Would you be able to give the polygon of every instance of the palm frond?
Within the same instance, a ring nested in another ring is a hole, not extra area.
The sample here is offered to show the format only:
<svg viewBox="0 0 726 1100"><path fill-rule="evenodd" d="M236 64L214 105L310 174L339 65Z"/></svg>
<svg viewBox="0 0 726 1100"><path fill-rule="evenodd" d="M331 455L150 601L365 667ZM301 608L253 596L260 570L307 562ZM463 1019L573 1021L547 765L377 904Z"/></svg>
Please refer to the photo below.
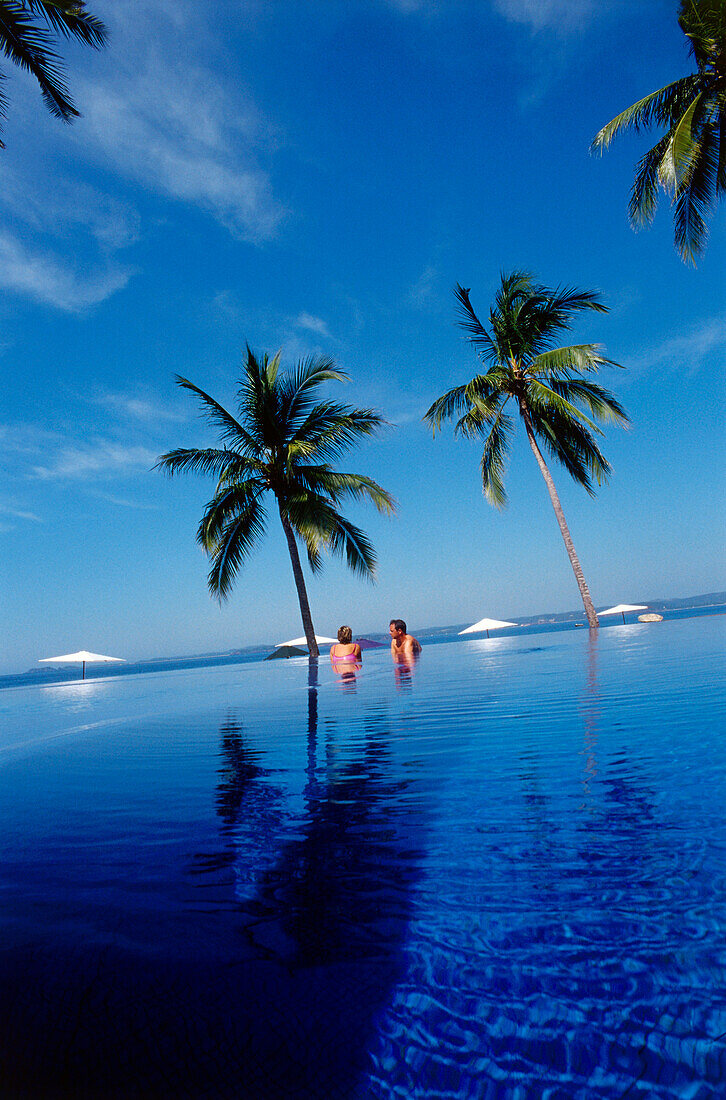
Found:
<svg viewBox="0 0 726 1100"><path fill-rule="evenodd" d="M526 368L527 375L536 376L543 375L552 378L573 372L596 372L602 366L611 366L623 369L621 365L600 354L599 345L593 344L582 344L552 349L542 353L533 358Z"/></svg>
<svg viewBox="0 0 726 1100"><path fill-rule="evenodd" d="M180 448L162 455L153 468L161 470L171 476L183 473L188 473L223 477L232 463L239 462L241 456L232 450L222 449L212 449Z"/></svg>
<svg viewBox="0 0 726 1100"><path fill-rule="evenodd" d="M70 97L68 89L62 77L62 61L52 47L53 39L47 30L37 25L30 16L30 9L22 3L13 3L5 1L0 6L0 39L4 55L22 69L32 74L39 86L46 107L55 117L67 122L80 115Z"/></svg>
<svg viewBox="0 0 726 1100"><path fill-rule="evenodd" d="M539 413L546 416L550 410L558 415L563 422L569 419L585 425L592 431L602 434L602 432L592 420L565 397L555 389L536 379L528 379L526 390L526 400L527 406L531 413Z"/></svg>
<svg viewBox="0 0 726 1100"><path fill-rule="evenodd" d="M558 333L569 328L576 313L586 310L602 313L608 312L608 308L601 300L598 292L586 291L571 287L562 287L549 292L544 288L538 288L538 294L519 312L518 319L519 352L530 357L549 345Z"/></svg>
<svg viewBox="0 0 726 1100"><path fill-rule="evenodd" d="M339 369L330 357L321 355L312 355L298 362L293 373L285 381L281 388L282 402L291 424L298 422L308 415L313 405L314 397L310 390L328 381L348 382L349 375Z"/></svg>
<svg viewBox="0 0 726 1100"><path fill-rule="evenodd" d="M219 548L223 540L225 529L234 518L245 513L253 501L259 498L265 490L265 486L257 478L218 488L214 497L207 505L197 530L197 541L206 551L212 553Z"/></svg>
<svg viewBox="0 0 726 1100"><path fill-rule="evenodd" d="M243 375L238 387L238 405L239 413L256 445L260 450L281 449L286 442L287 430L286 420L280 409L280 394L275 384L280 362L279 352L271 358L265 353L259 359L247 344Z"/></svg>
<svg viewBox="0 0 726 1100"><path fill-rule="evenodd" d="M706 215L713 208L715 201L720 152L713 130L707 129L703 133L688 179L676 190L674 202L674 220L676 249L684 262L693 264L704 249L708 238Z"/></svg>
<svg viewBox="0 0 726 1100"><path fill-rule="evenodd" d="M482 434L487 431L490 425L497 420L509 399L509 395L500 394L488 399L481 399L473 401L468 411L460 417L454 428L455 437L460 435L466 438L471 438Z"/></svg>
<svg viewBox="0 0 726 1100"><path fill-rule="evenodd" d="M327 459L335 457L343 453L362 438L373 435L388 423L372 409L360 409L330 402L323 402L313 408L304 422L295 432L288 445L288 452L291 457Z"/></svg>
<svg viewBox="0 0 726 1100"><path fill-rule="evenodd" d="M334 471L327 465L317 466L297 465L294 472L294 486L303 491L309 490L327 496L334 504L345 498L365 498L371 501L378 511L384 514L393 514L396 509L396 501L392 496L372 479L363 475Z"/></svg>
<svg viewBox="0 0 726 1100"><path fill-rule="evenodd" d="M442 422L458 415L461 411L469 408L471 402L467 392L471 382L453 388L435 400L424 415L423 420L429 424L434 435L441 426Z"/></svg>
<svg viewBox="0 0 726 1100"><path fill-rule="evenodd" d="M700 79L696 73L679 79L664 87L647 95L616 116L597 133L591 145L591 151L595 152L607 149L616 135L626 129L633 129L636 133L648 129L654 124L671 126L676 118L680 116L694 93L698 91Z"/></svg>
<svg viewBox="0 0 726 1100"><path fill-rule="evenodd" d="M107 29L101 20L86 11L84 0L24 0L25 6L35 14L40 14L55 31L68 38L75 38L94 48L101 48L107 41Z"/></svg>
<svg viewBox="0 0 726 1100"><path fill-rule="evenodd" d="M553 379L550 384L553 390L569 402L580 402L588 409L594 418L605 423L613 423L625 428L629 426L630 422L629 418L623 407L613 394L602 387L588 380L577 378Z"/></svg>
<svg viewBox="0 0 726 1100"><path fill-rule="evenodd" d="M459 325L468 335L468 340L479 352L484 362L497 362L500 358L500 351L496 344L479 319L472 306L469 297L471 291L457 283L453 291L460 304L459 312Z"/></svg>
<svg viewBox="0 0 726 1100"><path fill-rule="evenodd" d="M659 168L669 142L669 133L667 133L638 161L629 204L629 219L634 228L649 225L655 216L659 194Z"/></svg>
<svg viewBox="0 0 726 1100"><path fill-rule="evenodd" d="M253 456L259 456L259 444L239 421L211 396L184 377L178 375L174 378L180 387L187 389L198 397L204 411L203 415L220 430L220 436L223 441L235 443L235 449Z"/></svg>
<svg viewBox="0 0 726 1100"><path fill-rule="evenodd" d="M312 492L302 496L290 498L285 502L285 510L292 526L305 543L325 547L338 556L342 557L350 569L362 577L373 579L375 572L376 557L372 546L364 532L343 517L322 497Z"/></svg>
<svg viewBox="0 0 726 1100"><path fill-rule="evenodd" d="M480 464L483 491L489 503L500 510L506 506L507 497L504 485L504 473L514 427L511 417L500 412L493 425L484 446Z"/></svg>
<svg viewBox="0 0 726 1100"><path fill-rule="evenodd" d="M686 186L700 154L700 142L698 136L699 109L702 103L702 94L698 93L694 98L685 112L669 131L668 142L660 162L658 172L660 184L666 189L675 192Z"/></svg>
<svg viewBox="0 0 726 1100"><path fill-rule="evenodd" d="M714 132L714 141L718 148L718 159L716 171L716 193L726 192L726 108L720 113L717 125L717 136Z"/></svg>
<svg viewBox="0 0 726 1100"><path fill-rule="evenodd" d="M270 357L266 354L263 357L264 371L263 369L262 376L270 389L274 389L277 384L277 380L281 363L281 351L277 351L274 356Z"/></svg>
<svg viewBox="0 0 726 1100"><path fill-rule="evenodd" d="M537 437L556 460L563 465L573 479L585 488L590 495L594 495L592 475L598 484L602 484L610 474L611 468L599 449L592 435L584 425L569 416L562 417L554 406L549 405L545 408L531 409L530 413L532 425Z"/></svg>
<svg viewBox="0 0 726 1100"><path fill-rule="evenodd" d="M678 20L680 27L689 40L689 46L701 72L714 63L726 40L726 10L721 0L681 0L681 9Z"/></svg>
<svg viewBox="0 0 726 1100"><path fill-rule="evenodd" d="M234 514L221 531L217 547L212 552L212 566L208 578L208 585L211 592L217 595L220 601L228 598L239 569L252 551L256 542L264 534L265 524L265 512L257 498L252 498L247 507Z"/></svg>

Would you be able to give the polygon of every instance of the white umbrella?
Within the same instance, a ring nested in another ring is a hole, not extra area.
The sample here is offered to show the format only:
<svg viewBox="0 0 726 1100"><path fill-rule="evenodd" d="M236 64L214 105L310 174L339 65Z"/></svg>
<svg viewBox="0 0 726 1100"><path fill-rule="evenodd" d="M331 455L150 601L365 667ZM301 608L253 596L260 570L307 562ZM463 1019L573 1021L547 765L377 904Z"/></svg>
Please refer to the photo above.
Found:
<svg viewBox="0 0 726 1100"><path fill-rule="evenodd" d="M642 610L647 610L647 605L637 605L619 604L613 607L597 613L598 617L608 615L621 613L622 617L624 625L625 623L625 613Z"/></svg>
<svg viewBox="0 0 726 1100"><path fill-rule="evenodd" d="M82 663L82 679L85 679L85 666L87 662L115 662L126 663L123 659L92 653L88 651L77 651L79 652L43 659L39 659L39 663Z"/></svg>
<svg viewBox="0 0 726 1100"><path fill-rule="evenodd" d="M485 618L460 632L459 635L485 631L489 638L489 630L515 626L519 624L489 618Z"/></svg>
<svg viewBox="0 0 726 1100"><path fill-rule="evenodd" d="M280 643L276 643L275 648L279 648L281 646L307 646L307 637L299 637L294 639ZM324 636L315 635L316 641L320 644L335 644L337 639Z"/></svg>

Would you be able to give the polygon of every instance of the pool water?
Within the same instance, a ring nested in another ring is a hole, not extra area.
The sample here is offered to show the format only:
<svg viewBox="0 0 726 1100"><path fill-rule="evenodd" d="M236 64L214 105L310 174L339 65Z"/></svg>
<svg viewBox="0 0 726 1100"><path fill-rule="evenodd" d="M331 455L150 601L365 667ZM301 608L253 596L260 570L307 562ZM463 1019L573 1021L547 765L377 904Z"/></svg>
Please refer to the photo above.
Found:
<svg viewBox="0 0 726 1100"><path fill-rule="evenodd" d="M726 747L724 735L724 616L609 628L593 638L584 630L426 646L415 670L393 670L387 650L368 651L359 674L341 679L324 660L219 667L14 689L0 693L0 798L3 825L0 873L0 1092L4 1098L226 1097L245 1098L503 1098L507 1100L722 1097L726 1091Z"/></svg>

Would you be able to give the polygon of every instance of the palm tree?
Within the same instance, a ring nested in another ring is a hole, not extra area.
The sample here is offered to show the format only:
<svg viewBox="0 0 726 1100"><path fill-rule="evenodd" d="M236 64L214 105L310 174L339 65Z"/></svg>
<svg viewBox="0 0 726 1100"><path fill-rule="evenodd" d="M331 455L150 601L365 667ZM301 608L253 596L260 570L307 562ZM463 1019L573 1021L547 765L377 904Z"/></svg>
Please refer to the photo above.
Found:
<svg viewBox="0 0 726 1100"><path fill-rule="evenodd" d="M171 475L183 472L211 474L218 478L214 495L206 507L196 537L212 559L208 580L210 590L221 599L227 599L238 571L265 530L266 514L262 499L268 494L273 496L288 546L310 656L319 656L297 542L303 543L313 573L322 566L322 551L329 550L344 558L352 571L373 580L376 558L366 535L338 512L337 505L345 497L368 497L380 512L393 513L395 500L371 478L333 470L328 461L349 449L358 438L371 435L385 423L376 412L327 401L315 405L313 390L324 382L348 380L329 358L317 355L298 362L292 373L280 373L280 355L258 359L248 347L243 377L239 385L237 418L189 380L177 375L177 384L197 395L208 420L220 430L221 449L179 449L163 455L156 466Z"/></svg>
<svg viewBox="0 0 726 1100"><path fill-rule="evenodd" d="M630 128L637 132L657 126L665 128L665 133L638 163L629 205L630 221L635 227L650 224L655 216L659 187L671 194L674 208L675 246L682 260L693 263L704 250L708 233L705 218L726 188L726 3L722 0L681 0L679 22L697 66L697 72L679 79L639 100L609 122L594 138L592 150L605 150L620 131Z"/></svg>
<svg viewBox="0 0 726 1100"><path fill-rule="evenodd" d="M106 43L107 31L101 20L86 11L84 0L0 0L0 47L5 56L37 79L46 106L54 116L68 122L79 116L63 79L61 60L54 47L56 37L72 38L98 49ZM7 116L7 97L0 90L0 119ZM5 78L0 72L0 82ZM5 147L0 139L0 149Z"/></svg>
<svg viewBox="0 0 726 1100"><path fill-rule="evenodd" d="M454 292L460 304L460 323L487 369L466 383L450 390L434 402L425 415L435 434L443 421L458 416L454 432L469 437L480 435L486 437L480 466L484 493L490 504L500 508L506 504L503 472L516 424L506 409L508 402L521 419L531 448L548 490L581 595L590 627L597 628L598 621L553 481L539 444L564 466L573 479L593 495L592 477L600 484L608 475L611 468L597 446L593 433L602 434L594 419L628 425L628 417L613 395L582 375L615 363L603 357L594 343L552 348L556 336L568 327L572 316L582 310L607 311L596 294L571 288L550 289L534 283L532 275L517 271L503 276L489 316L489 330L480 322L470 302L469 291L458 284Z"/></svg>

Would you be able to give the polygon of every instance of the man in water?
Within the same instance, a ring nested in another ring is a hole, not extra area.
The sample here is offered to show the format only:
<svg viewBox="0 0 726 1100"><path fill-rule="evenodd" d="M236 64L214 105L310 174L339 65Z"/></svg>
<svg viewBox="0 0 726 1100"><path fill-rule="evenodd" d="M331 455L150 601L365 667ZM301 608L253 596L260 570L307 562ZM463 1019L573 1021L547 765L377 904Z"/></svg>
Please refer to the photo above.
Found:
<svg viewBox="0 0 726 1100"><path fill-rule="evenodd" d="M417 639L407 633L407 627L405 621L401 619L391 619L389 626L389 630L391 637L391 652L394 662L401 663L411 663L421 654L421 646Z"/></svg>

